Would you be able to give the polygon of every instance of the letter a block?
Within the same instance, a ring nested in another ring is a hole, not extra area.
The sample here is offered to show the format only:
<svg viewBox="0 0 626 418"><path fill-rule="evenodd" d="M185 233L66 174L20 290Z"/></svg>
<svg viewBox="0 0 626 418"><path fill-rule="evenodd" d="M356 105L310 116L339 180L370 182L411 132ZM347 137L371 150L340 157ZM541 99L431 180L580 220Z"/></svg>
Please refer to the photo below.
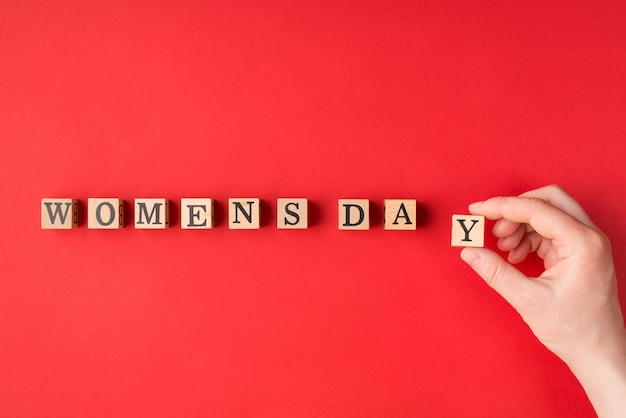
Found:
<svg viewBox="0 0 626 418"><path fill-rule="evenodd" d="M231 198L228 200L229 204L228 212L229 216L229 229L260 229L260 198Z"/></svg>
<svg viewBox="0 0 626 418"><path fill-rule="evenodd" d="M475 247L484 247L484 239L485 219L483 216L461 215L452 215L452 235L451 244L452 246Z"/></svg>
<svg viewBox="0 0 626 418"><path fill-rule="evenodd" d="M181 198L181 229L209 229L213 228L214 222L213 199L209 198Z"/></svg>
<svg viewBox="0 0 626 418"><path fill-rule="evenodd" d="M134 221L135 229L165 229L169 227L169 200L162 198L136 198L134 206Z"/></svg>
<svg viewBox="0 0 626 418"><path fill-rule="evenodd" d="M369 211L369 199L338 199L338 207L339 221L338 228L341 230L369 230L370 226Z"/></svg>
<svg viewBox="0 0 626 418"><path fill-rule="evenodd" d="M416 200L408 199L386 199L384 202L384 230L416 230L417 219L417 207Z"/></svg>
<svg viewBox="0 0 626 418"><path fill-rule="evenodd" d="M308 229L308 200L304 198L279 198L277 201L277 229Z"/></svg>
<svg viewBox="0 0 626 418"><path fill-rule="evenodd" d="M70 229L78 227L78 200L70 198L43 198L41 204L41 229Z"/></svg>
<svg viewBox="0 0 626 418"><path fill-rule="evenodd" d="M118 198L88 198L88 229L118 229L123 227L123 200Z"/></svg>

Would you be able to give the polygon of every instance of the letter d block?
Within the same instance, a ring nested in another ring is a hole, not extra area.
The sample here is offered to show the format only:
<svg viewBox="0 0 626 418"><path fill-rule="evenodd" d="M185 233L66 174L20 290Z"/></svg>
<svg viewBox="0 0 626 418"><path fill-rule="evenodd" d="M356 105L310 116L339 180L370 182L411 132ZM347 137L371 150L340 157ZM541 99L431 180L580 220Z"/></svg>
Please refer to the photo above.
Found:
<svg viewBox="0 0 626 418"><path fill-rule="evenodd" d="M279 198L277 201L277 229L308 229L308 200L305 198Z"/></svg>
<svg viewBox="0 0 626 418"><path fill-rule="evenodd" d="M338 228L341 230L369 230L370 226L369 211L369 199L338 199L338 209L339 219Z"/></svg>
<svg viewBox="0 0 626 418"><path fill-rule="evenodd" d="M162 198L137 198L135 201L134 208L135 212L134 214L135 222L134 220L135 229L165 229L169 227L169 200Z"/></svg>
<svg viewBox="0 0 626 418"><path fill-rule="evenodd" d="M41 202L41 229L72 229L78 227L78 200L70 198L44 198Z"/></svg>
<svg viewBox="0 0 626 418"><path fill-rule="evenodd" d="M483 216L461 215L452 215L452 235L451 244L452 246L473 247L484 247L484 239L485 219Z"/></svg>
<svg viewBox="0 0 626 418"><path fill-rule="evenodd" d="M118 198L88 198L88 229L118 229L123 227L123 200Z"/></svg>
<svg viewBox="0 0 626 418"><path fill-rule="evenodd" d="M384 230L416 230L417 219L417 207L416 200L408 199L404 199L400 200L396 199L386 199L384 202Z"/></svg>
<svg viewBox="0 0 626 418"><path fill-rule="evenodd" d="M209 198L181 198L181 229L209 229L213 228L214 222L213 199Z"/></svg>
<svg viewBox="0 0 626 418"><path fill-rule="evenodd" d="M228 210L229 220L229 229L260 229L260 198L231 198L228 200L229 204Z"/></svg>

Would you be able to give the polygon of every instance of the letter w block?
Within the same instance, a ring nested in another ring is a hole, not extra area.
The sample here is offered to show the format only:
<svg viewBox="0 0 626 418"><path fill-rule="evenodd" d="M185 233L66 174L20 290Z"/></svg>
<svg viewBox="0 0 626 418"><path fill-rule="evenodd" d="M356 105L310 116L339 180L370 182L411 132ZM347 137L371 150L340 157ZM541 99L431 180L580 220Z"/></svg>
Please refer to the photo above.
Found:
<svg viewBox="0 0 626 418"><path fill-rule="evenodd" d="M72 229L78 227L78 200L70 198L43 198L41 204L41 229Z"/></svg>

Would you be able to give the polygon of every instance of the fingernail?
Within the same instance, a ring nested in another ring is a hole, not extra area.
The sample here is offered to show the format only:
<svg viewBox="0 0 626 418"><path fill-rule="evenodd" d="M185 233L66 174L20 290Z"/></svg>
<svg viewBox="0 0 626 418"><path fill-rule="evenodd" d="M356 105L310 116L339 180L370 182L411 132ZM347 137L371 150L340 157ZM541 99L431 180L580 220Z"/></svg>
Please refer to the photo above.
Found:
<svg viewBox="0 0 626 418"><path fill-rule="evenodd" d="M470 204L468 208L471 211L479 208L483 205L484 201L478 201L480 202L475 202Z"/></svg>
<svg viewBox="0 0 626 418"><path fill-rule="evenodd" d="M461 251L460 255L461 259L465 262L470 265L474 265L474 264L480 257L480 253L477 251L473 249L469 248L465 248Z"/></svg>

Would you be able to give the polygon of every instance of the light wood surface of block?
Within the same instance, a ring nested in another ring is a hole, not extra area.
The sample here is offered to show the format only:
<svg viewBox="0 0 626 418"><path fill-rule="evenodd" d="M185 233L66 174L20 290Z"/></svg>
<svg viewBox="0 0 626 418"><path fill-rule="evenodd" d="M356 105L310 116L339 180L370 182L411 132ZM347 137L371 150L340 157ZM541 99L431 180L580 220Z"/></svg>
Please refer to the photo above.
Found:
<svg viewBox="0 0 626 418"><path fill-rule="evenodd" d="M260 198L229 198L228 203L229 229L260 229Z"/></svg>
<svg viewBox="0 0 626 418"><path fill-rule="evenodd" d="M134 223L135 229L164 229L169 228L169 200L164 198L136 198L134 202Z"/></svg>
<svg viewBox="0 0 626 418"><path fill-rule="evenodd" d="M277 201L277 229L308 229L308 200L305 198L279 198Z"/></svg>
<svg viewBox="0 0 626 418"><path fill-rule="evenodd" d="M181 223L181 229L209 229L213 228L214 222L214 203L212 198L181 198L181 211L180 215Z"/></svg>
<svg viewBox="0 0 626 418"><path fill-rule="evenodd" d="M341 230L369 230L370 226L369 207L369 199L338 199L338 228Z"/></svg>
<svg viewBox="0 0 626 418"><path fill-rule="evenodd" d="M78 227L78 200L70 198L43 198L41 202L41 229L72 229Z"/></svg>
<svg viewBox="0 0 626 418"><path fill-rule="evenodd" d="M473 247L484 247L485 218L483 216L463 215L452 215L452 231L451 244L452 246Z"/></svg>
<svg viewBox="0 0 626 418"><path fill-rule="evenodd" d="M386 199L384 202L384 230L416 230L417 224L417 205L416 200L410 199Z"/></svg>
<svg viewBox="0 0 626 418"><path fill-rule="evenodd" d="M119 229L123 227L123 200L119 198L88 198L88 229Z"/></svg>

